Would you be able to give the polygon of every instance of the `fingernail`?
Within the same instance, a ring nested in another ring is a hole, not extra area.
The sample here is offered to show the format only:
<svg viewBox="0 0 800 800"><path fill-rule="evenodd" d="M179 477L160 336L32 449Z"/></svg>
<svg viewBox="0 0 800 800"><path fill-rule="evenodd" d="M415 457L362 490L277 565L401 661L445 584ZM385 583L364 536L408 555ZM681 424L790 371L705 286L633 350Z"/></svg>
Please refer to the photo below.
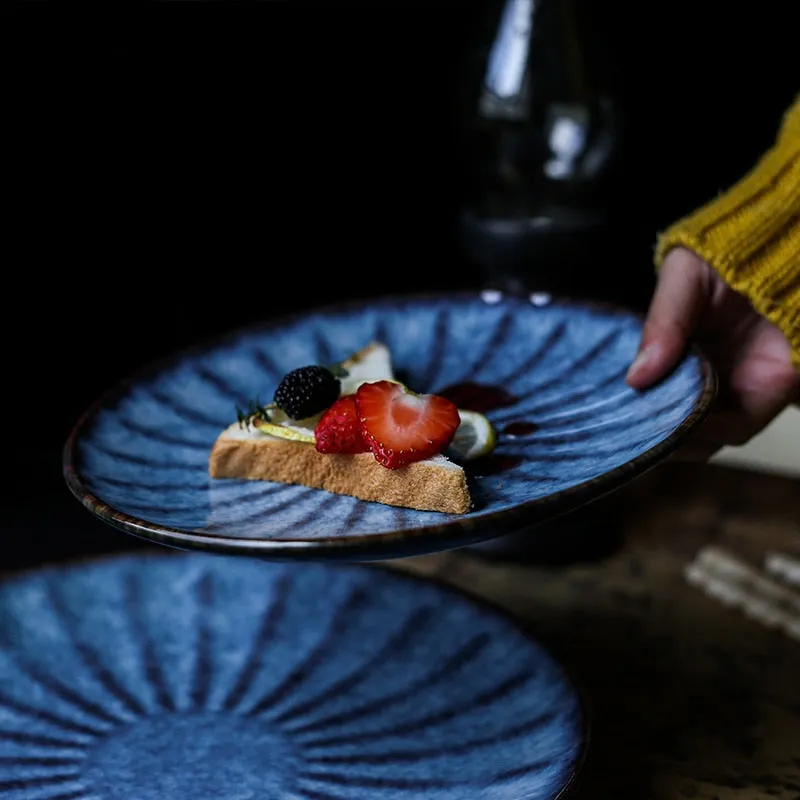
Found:
<svg viewBox="0 0 800 800"><path fill-rule="evenodd" d="M646 346L637 354L630 366L626 376L627 379L634 377L636 372L637 372L651 359L653 351L652 346Z"/></svg>

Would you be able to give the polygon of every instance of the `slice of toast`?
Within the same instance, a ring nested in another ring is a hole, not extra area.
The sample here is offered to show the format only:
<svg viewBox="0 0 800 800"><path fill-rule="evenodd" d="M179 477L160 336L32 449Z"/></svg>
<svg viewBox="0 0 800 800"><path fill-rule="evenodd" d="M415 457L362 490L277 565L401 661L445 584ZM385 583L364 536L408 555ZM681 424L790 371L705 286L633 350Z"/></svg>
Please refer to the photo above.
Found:
<svg viewBox="0 0 800 800"><path fill-rule="evenodd" d="M399 469L388 469L377 462L372 453L330 455L317 452L313 444L276 437L263 432L252 426L241 426L238 422L232 424L221 433L213 445L209 459L209 473L212 478L228 478L261 480L300 485L394 506L456 514L466 513L472 506L464 468L442 454L413 463ZM341 394L351 394L365 381L395 380L390 351L383 343L373 342L342 363L349 374L341 380ZM313 431L314 420L308 422L307 431Z"/></svg>

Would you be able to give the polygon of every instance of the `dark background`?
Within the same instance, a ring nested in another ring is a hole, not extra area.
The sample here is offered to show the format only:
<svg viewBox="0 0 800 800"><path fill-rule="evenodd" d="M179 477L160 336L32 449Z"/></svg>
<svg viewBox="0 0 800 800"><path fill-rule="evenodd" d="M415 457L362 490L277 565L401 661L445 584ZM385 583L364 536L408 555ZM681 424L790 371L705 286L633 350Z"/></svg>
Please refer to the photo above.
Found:
<svg viewBox="0 0 800 800"><path fill-rule="evenodd" d="M457 99L464 58L482 34L479 21L486 2L345 3L165 3L87 14L46 3L7 4L2 19L3 236L4 398L4 568L138 544L96 521L70 497L61 477L60 450L74 420L97 393L143 364L203 337L281 313L377 294L477 286L482 282L455 245L455 219L465 188ZM636 4L585 0L595 38L610 52L613 91L626 120L620 171L607 200L623 212L623 231L590 260L608 292L645 304L652 278L651 252L656 232L736 180L769 144L797 88L795 28L789 23L789 3L763 2L736 10L722 3Z"/></svg>

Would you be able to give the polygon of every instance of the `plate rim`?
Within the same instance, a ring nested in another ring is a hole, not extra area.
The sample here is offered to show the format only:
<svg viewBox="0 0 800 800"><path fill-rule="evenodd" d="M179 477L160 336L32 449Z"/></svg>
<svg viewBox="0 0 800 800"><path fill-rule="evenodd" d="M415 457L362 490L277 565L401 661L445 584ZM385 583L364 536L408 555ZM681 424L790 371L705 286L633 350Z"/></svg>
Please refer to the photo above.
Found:
<svg viewBox="0 0 800 800"><path fill-rule="evenodd" d="M276 315L264 320L205 337L188 346L149 361L102 391L85 409L72 426L62 449L62 475L72 495L97 518L124 532L173 549L259 557L274 560L292 560L312 558L359 560L376 560L438 552L487 541L557 517L588 504L613 491L664 461L709 414L718 393L718 377L710 361L694 342L686 352L696 357L701 368L703 387L690 412L667 437L634 458L606 472L560 490L495 512L458 515L441 522L368 534L308 538L276 539L242 538L172 527L123 512L96 496L82 483L76 463L76 449L81 433L98 411L140 379L153 375L190 356L258 332L264 332L306 320L310 314L338 314L362 310L365 303L377 308L400 303L432 303L446 301L475 301L491 290L459 290L386 295L367 299L349 300ZM611 302L548 295L547 307L558 306L621 316L644 323L644 314ZM500 301L527 302L524 294L500 293ZM435 543L427 547L419 545L429 541Z"/></svg>
<svg viewBox="0 0 800 800"><path fill-rule="evenodd" d="M422 574L407 570L389 562L315 564L307 561L305 565L348 571L367 571L387 573L400 582L429 586L443 594L496 618L517 632L521 637L544 653L560 670L576 702L578 717L577 733L578 749L570 766L568 776L558 791L550 800L567 800L579 788L579 782L591 752L595 720L595 713L590 694L576 667L539 638L532 623L526 621L498 601L481 594L474 590L449 581L442 574ZM231 558L225 555L200 551L176 551L152 547L142 551L131 551L74 556L54 562L47 562L7 573L0 572L0 588L42 577L74 574L82 569L109 567L122 562L176 559ZM275 567L279 562L268 561ZM293 564L285 568L295 568Z"/></svg>

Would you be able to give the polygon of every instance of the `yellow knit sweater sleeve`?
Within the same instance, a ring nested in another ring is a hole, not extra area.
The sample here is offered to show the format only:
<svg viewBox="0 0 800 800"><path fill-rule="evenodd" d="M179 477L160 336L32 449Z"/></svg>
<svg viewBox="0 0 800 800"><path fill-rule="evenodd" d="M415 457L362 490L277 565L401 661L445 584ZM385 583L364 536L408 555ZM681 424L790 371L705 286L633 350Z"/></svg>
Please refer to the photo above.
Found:
<svg viewBox="0 0 800 800"><path fill-rule="evenodd" d="M655 260L657 268L672 247L681 246L691 249L709 263L733 289L748 297L755 309L781 329L792 347L794 361L800 368L800 96L786 114L775 142L748 174L721 195L671 226L657 238Z"/></svg>

